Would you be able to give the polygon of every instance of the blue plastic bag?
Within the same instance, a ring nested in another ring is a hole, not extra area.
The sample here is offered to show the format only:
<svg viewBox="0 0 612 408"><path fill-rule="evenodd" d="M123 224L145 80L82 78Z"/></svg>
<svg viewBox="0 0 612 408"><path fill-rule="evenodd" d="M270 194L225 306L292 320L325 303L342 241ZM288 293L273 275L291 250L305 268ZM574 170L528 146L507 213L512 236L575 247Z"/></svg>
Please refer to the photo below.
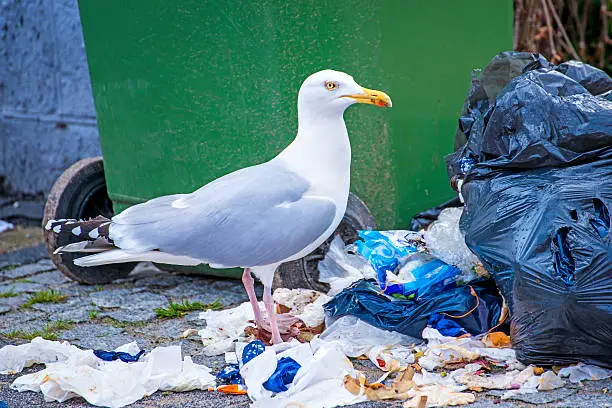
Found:
<svg viewBox="0 0 612 408"><path fill-rule="evenodd" d="M301 366L299 363L290 357L283 357L278 362L276 369L269 379L262 384L265 389L276 393L286 391L288 390L287 385L291 384L294 378Z"/></svg>
<svg viewBox="0 0 612 408"><path fill-rule="evenodd" d="M265 346L263 342L259 340L255 340L246 345L243 350L242 355L242 363L245 364L265 351Z"/></svg>
<svg viewBox="0 0 612 408"><path fill-rule="evenodd" d="M100 350L94 350L93 352L95 356L105 361L113 361L118 359L126 363L138 361L141 356L145 353L145 350L141 350L136 354L134 355L124 352L108 351Z"/></svg>
<svg viewBox="0 0 612 408"><path fill-rule="evenodd" d="M243 380L240 374L239 364L229 364L221 370L216 376L217 382L221 384L243 384Z"/></svg>

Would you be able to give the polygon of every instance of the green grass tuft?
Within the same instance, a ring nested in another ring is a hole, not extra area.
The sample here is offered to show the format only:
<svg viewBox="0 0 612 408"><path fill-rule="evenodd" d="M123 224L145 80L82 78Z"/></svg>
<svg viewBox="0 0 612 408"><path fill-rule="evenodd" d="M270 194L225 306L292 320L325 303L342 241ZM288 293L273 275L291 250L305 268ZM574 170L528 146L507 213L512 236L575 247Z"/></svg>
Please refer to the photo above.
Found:
<svg viewBox="0 0 612 408"><path fill-rule="evenodd" d="M47 324L41 329L30 330L26 331L22 330L13 330L9 332L3 333L1 335L7 338L14 339L20 339L31 340L37 337L41 337L48 340L57 340L58 338L57 330L66 330L72 328L74 324L62 320L58 320Z"/></svg>
<svg viewBox="0 0 612 408"><path fill-rule="evenodd" d="M89 318L92 319L96 319L98 316L99 312L96 310L90 310L89 313Z"/></svg>
<svg viewBox="0 0 612 408"><path fill-rule="evenodd" d="M54 290L50 289L51 290L36 292L30 296L27 302L22 306L26 308L30 307L34 304L41 303L59 303L67 299L68 296Z"/></svg>
<svg viewBox="0 0 612 408"><path fill-rule="evenodd" d="M166 308L159 308L153 309L159 318L176 318L181 317L192 311L205 310L211 309L216 310L221 309L223 306L219 298L213 302L209 304L204 304L200 302L190 302L184 299L181 303L169 302L169 306Z"/></svg>
<svg viewBox="0 0 612 408"><path fill-rule="evenodd" d="M21 279L17 279L13 282L18 283L23 283L30 284L28 283L33 283L35 282L31 280L26 278L19 278Z"/></svg>
<svg viewBox="0 0 612 408"><path fill-rule="evenodd" d="M12 287L9 291L1 292L0 293L0 298L6 298L15 297L19 295L15 292L14 291L14 287Z"/></svg>

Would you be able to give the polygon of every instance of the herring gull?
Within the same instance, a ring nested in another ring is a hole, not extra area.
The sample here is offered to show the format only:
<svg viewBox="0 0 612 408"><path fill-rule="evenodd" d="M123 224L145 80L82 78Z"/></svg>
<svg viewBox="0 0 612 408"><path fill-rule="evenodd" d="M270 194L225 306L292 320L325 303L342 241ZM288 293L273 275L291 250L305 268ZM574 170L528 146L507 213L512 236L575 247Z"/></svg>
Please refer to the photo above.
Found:
<svg viewBox="0 0 612 408"><path fill-rule="evenodd" d="M356 83L351 76L337 71L325 70L313 74L304 81L298 93L298 132L292 143L271 161L238 170L212 181L190 194L178 194L159 197L131 207L109 219L99 217L89 221L51 220L44 227L59 234L71 234L82 241L59 248L57 252L99 252L74 260L75 265L86 267L114 263L142 261L182 265L208 264L215 268L244 267L242 279L259 328L263 321L254 290L254 282L251 272L262 281L264 288L263 299L270 322L273 343L281 342L271 290L273 275L281 263L298 259L310 253L327 239L338 226L345 212L349 193L351 152L348 134L343 117L344 112L351 104L362 103L391 107L391 100L385 93L364 88Z"/></svg>

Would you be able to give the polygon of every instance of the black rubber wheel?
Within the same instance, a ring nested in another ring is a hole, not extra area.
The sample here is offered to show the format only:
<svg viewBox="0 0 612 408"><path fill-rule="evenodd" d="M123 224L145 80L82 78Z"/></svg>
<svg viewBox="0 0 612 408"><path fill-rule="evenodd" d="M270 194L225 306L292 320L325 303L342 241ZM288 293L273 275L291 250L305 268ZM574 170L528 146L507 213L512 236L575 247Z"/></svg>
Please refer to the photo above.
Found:
<svg viewBox="0 0 612 408"><path fill-rule="evenodd" d="M72 279L85 284L96 284L107 283L117 279L126 277L137 263L112 264L93 267L81 267L74 265L73 260L84 255L67 253L54 255L54 251L59 247L77 241L70 238L61 239L51 231L44 230L44 225L51 219L86 219L93 218L99 215L109 218L113 215L112 202L108 196L104 174L102 157L94 157L80 160L65 171L57 180L51 190L44 209L43 229L47 250L52 261L61 272Z"/></svg>
<svg viewBox="0 0 612 408"><path fill-rule="evenodd" d="M335 236L339 235L346 244L352 243L358 239L358 230L376 229L375 221L364 202L351 193L349 196L347 208L342 221L332 236L314 251L305 257L295 261L285 263L280 266L274 278L273 287L277 288L281 287L290 289L299 288L313 289L324 292L329 291L329 285L318 281L318 264L324 257L328 250L331 243Z"/></svg>

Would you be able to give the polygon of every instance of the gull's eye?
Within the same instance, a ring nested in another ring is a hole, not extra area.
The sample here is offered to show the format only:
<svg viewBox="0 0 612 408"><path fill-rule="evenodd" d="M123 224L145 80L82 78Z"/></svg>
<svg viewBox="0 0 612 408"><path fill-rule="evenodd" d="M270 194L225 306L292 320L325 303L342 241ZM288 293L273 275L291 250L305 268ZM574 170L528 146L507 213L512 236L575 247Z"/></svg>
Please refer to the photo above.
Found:
<svg viewBox="0 0 612 408"><path fill-rule="evenodd" d="M338 88L338 84L334 82L325 82L325 87L330 91L332 91Z"/></svg>

